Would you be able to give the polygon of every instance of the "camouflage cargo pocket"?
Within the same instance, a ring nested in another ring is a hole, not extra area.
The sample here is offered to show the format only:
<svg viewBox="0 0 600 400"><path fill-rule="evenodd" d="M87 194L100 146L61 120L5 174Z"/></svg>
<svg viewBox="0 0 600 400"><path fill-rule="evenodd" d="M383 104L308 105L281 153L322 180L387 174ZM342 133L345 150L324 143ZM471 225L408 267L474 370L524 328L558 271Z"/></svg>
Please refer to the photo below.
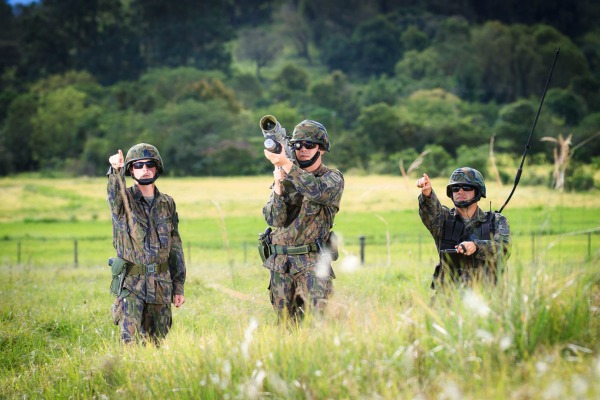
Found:
<svg viewBox="0 0 600 400"><path fill-rule="evenodd" d="M118 297L113 303L111 306L111 313L114 325L118 325L123 316L124 298L120 297Z"/></svg>

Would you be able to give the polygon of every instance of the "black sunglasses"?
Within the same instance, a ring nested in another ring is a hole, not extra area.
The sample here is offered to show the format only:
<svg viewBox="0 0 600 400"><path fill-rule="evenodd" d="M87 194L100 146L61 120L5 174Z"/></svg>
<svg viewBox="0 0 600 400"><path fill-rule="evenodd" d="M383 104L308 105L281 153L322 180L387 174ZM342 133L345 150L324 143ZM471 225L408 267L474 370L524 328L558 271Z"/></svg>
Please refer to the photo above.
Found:
<svg viewBox="0 0 600 400"><path fill-rule="evenodd" d="M319 145L316 143L304 141L303 141L301 142L297 142L293 143L293 146L295 150L299 150L303 147L310 150L315 148Z"/></svg>
<svg viewBox="0 0 600 400"><path fill-rule="evenodd" d="M459 192L460 189L463 189L463 191L468 192L472 191L476 188L475 187L468 185L455 185L451 187L452 191L452 192L456 193Z"/></svg>
<svg viewBox="0 0 600 400"><path fill-rule="evenodd" d="M148 169L156 167L156 162L152 160L144 162L135 162L132 164L134 169L142 169L144 166L145 165Z"/></svg>

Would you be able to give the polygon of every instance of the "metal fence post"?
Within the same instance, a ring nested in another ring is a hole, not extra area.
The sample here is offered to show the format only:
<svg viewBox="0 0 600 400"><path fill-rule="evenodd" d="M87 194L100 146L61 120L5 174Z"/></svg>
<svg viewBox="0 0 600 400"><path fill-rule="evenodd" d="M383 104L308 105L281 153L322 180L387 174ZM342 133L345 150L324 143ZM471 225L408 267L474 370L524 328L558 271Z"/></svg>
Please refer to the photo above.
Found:
<svg viewBox="0 0 600 400"><path fill-rule="evenodd" d="M365 236L361 236L359 237L360 243L360 255L361 265L364 265L365 255Z"/></svg>
<svg viewBox="0 0 600 400"><path fill-rule="evenodd" d="M77 268L78 266L78 242L76 238L74 241L74 267Z"/></svg>

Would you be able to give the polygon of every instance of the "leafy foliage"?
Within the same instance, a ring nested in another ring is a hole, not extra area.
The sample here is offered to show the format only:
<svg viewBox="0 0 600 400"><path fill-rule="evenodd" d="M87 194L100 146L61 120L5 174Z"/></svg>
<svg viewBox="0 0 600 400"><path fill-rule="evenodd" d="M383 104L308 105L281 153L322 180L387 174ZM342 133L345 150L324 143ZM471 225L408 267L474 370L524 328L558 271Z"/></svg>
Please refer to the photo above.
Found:
<svg viewBox="0 0 600 400"><path fill-rule="evenodd" d="M309 118L323 122L331 134L334 149L328 160L343 169L397 173L397 154L410 150L416 155L431 147L442 150L452 158L432 167L434 175L458 161L460 146L467 146L482 154L494 135L498 153L519 153L528 136L550 64L559 46L561 53L535 136L573 135L574 140L590 138L600 130L600 121L593 117L600 106L599 43L600 32L590 20L599 11L587 0L579 0L562 15L576 15L580 25L576 28L560 16L541 13L536 4L519 12L486 0L476 4L445 4L428 0L409 7L400 3L326 0L317 5L306 1L192 2L94 0L85 4L52 0L11 8L0 1L0 20L7 25L0 35L0 83L0 147L3 174L47 168L103 173L109 153L144 140L158 145L172 167L169 173L176 175L256 174L269 169L261 155L262 139L256 123L263 114L274 114L290 132L300 119ZM597 153L599 140L593 140L573 154L574 161L586 163ZM548 146L533 147L531 153L551 157ZM494 10L494 20L483 19ZM576 8L589 14L577 14Z"/></svg>

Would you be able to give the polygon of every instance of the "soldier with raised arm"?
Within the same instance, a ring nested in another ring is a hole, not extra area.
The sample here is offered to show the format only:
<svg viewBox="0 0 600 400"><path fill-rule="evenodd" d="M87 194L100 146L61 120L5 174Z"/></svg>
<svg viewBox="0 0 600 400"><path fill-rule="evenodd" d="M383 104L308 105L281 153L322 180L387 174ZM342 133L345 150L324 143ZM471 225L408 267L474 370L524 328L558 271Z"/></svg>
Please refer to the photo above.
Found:
<svg viewBox="0 0 600 400"><path fill-rule="evenodd" d="M335 276L331 267L332 256L330 239L335 216L339 209L344 186L344 179L340 171L325 166L321 160L324 153L330 151L330 143L328 134L324 126L318 122L310 120L304 120L295 127L290 142L295 154L294 162L287 158L283 149L278 154L264 150L266 158L274 164L274 181L270 197L263 210L266 223L274 229L270 234L270 244L264 266L270 270L270 282L269 286L271 303L279 317L286 316L298 321L310 308L322 312L333 292L333 281Z"/></svg>
<svg viewBox="0 0 600 400"><path fill-rule="evenodd" d="M435 268L432 288L438 289L449 283L467 286L480 281L496 284L499 275L505 266L511 250L511 236L507 219L498 212L485 212L477 206L479 200L486 197L486 188L482 174L474 168L463 167L453 171L446 189L446 194L453 202L455 207L450 209L442 205L432 187L428 174L417 180L417 187L421 188L419 199L419 214L423 223L431 233L440 256L440 261Z"/></svg>
<svg viewBox="0 0 600 400"><path fill-rule="evenodd" d="M178 217L174 200L166 194L159 191L155 184L156 179L164 172L163 162L157 149L152 144L140 143L130 148L124 160L122 150L109 158L111 166L108 172L107 199L111 210L113 227L113 244L116 251L116 257L112 258L113 284L110 291L117 297L112 307L113 322L119 326L122 341L128 343L136 339L149 340L157 345L167 335L172 323L171 303L180 308L185 303L184 288L186 273L182 242L178 230ZM133 178L135 183L132 187L126 188L125 175Z"/></svg>

